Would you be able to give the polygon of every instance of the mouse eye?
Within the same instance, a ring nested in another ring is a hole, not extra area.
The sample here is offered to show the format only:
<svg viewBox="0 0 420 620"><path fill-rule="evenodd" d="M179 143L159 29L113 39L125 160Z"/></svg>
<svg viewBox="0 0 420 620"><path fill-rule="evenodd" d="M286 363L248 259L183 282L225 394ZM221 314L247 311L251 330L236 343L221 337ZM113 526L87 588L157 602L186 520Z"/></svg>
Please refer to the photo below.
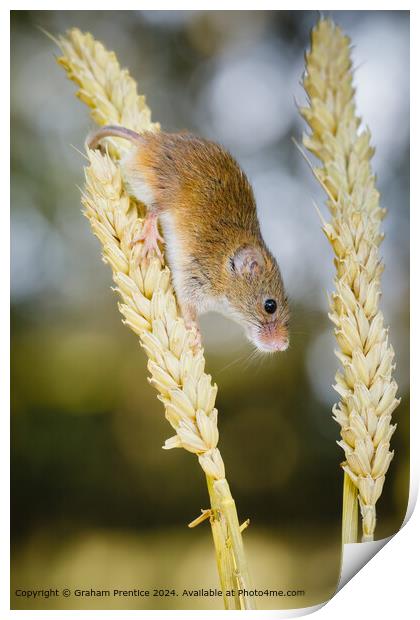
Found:
<svg viewBox="0 0 420 620"><path fill-rule="evenodd" d="M267 299L264 304L264 308L265 310L268 314L272 314L276 311L277 307L277 304L275 300L271 299Z"/></svg>

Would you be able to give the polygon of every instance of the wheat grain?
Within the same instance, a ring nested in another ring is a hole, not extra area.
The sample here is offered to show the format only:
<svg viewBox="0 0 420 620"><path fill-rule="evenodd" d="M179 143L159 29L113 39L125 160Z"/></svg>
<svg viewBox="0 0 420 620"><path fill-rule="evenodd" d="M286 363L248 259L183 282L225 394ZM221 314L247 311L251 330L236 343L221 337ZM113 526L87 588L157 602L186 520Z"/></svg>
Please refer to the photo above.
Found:
<svg viewBox="0 0 420 620"><path fill-rule="evenodd" d="M379 306L383 266L378 250L382 241L381 222L386 213L379 203L379 195L370 163L374 151L370 144L369 130L359 132L360 119L356 116L350 52L350 41L332 21L321 19L312 32L311 48L306 57L306 71L303 84L309 99L309 106L299 109L313 133L303 138L304 145L322 161L322 167L314 170L315 175L328 195L327 203L331 216L330 222L324 222L323 229L335 253L335 291L330 297L330 317L335 327L335 334L339 349L336 354L342 365L335 378L335 388L341 398L333 410L335 420L341 425L341 445L347 458L341 466L357 489L363 525L363 541L373 540L376 523L376 503L381 494L386 473L394 453L390 449L390 439L397 425L391 425L391 414L400 402L396 397L397 385L392 376L394 352L388 341L388 330L384 325L384 318Z"/></svg>

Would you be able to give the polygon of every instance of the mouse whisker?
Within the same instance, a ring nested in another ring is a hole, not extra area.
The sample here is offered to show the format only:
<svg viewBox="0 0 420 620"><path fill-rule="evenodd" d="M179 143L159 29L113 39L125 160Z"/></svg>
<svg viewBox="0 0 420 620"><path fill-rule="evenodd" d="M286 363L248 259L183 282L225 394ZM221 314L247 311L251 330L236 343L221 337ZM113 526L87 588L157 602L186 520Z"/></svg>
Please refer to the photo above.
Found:
<svg viewBox="0 0 420 620"><path fill-rule="evenodd" d="M219 369L219 374L225 371L243 360L246 356L245 354L241 356L240 356L237 358L236 358L227 364L220 370Z"/></svg>
<svg viewBox="0 0 420 620"><path fill-rule="evenodd" d="M253 349L246 359L244 365L244 369L248 369L254 362L254 361L260 357L261 353L262 352L257 349L259 348L254 347Z"/></svg>

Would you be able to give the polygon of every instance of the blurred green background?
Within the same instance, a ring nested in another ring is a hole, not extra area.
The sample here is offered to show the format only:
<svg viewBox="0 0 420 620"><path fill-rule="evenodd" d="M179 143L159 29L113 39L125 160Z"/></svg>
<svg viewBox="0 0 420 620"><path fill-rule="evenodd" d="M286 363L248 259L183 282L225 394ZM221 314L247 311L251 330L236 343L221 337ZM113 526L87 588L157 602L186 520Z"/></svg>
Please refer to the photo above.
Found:
<svg viewBox="0 0 420 620"><path fill-rule="evenodd" d="M171 132L186 128L224 144L240 161L255 188L263 234L279 261L292 302L292 344L287 353L247 360L251 350L238 326L216 314L202 318L208 370L218 385L220 447L241 519L252 519L244 538L255 587L306 590L305 598L259 599L260 609L309 606L331 597L340 573L341 451L335 443L339 431L330 414L336 397L331 385L337 364L331 326L327 317L326 293L332 289L332 257L311 200L322 206L323 196L290 138L299 138L304 127L294 101L305 102L300 81L310 28L319 16L312 11L251 11L15 12L11 17L12 237L12 588L173 588L217 587L218 581L208 523L189 531L187 525L208 503L204 478L194 456L182 450L162 451L161 446L171 432L155 393L146 380L145 357L132 333L121 325L108 269L99 260L99 247L79 209L84 159L71 145L81 150L86 134L93 125L84 106L74 98L75 88L54 61L57 50L36 26L56 34L74 26L87 30L116 52L122 65L128 67L147 97L155 119ZM378 538L397 532L406 511L409 474L409 303L408 290L409 274L409 19L408 12L331 12L353 40L358 110L371 129L377 150L373 162L388 216L385 223L383 307L395 350L402 403L394 415L399 425L392 441L395 454L378 507ZM34 603L13 596L13 608L222 608L222 599L193 598L109 599L41 599Z"/></svg>

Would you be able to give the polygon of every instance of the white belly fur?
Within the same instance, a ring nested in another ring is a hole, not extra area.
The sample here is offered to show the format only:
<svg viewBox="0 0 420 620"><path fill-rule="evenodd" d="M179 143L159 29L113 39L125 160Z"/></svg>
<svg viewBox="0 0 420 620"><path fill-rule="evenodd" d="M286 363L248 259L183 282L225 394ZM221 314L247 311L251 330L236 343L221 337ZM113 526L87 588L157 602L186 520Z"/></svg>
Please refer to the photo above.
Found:
<svg viewBox="0 0 420 620"><path fill-rule="evenodd" d="M166 211L159 215L159 221L161 225L165 242L165 254L168 265L171 271L173 284L178 297L181 295L184 287L183 277L182 279L183 266L186 260L182 242L175 229L173 216L170 212Z"/></svg>

